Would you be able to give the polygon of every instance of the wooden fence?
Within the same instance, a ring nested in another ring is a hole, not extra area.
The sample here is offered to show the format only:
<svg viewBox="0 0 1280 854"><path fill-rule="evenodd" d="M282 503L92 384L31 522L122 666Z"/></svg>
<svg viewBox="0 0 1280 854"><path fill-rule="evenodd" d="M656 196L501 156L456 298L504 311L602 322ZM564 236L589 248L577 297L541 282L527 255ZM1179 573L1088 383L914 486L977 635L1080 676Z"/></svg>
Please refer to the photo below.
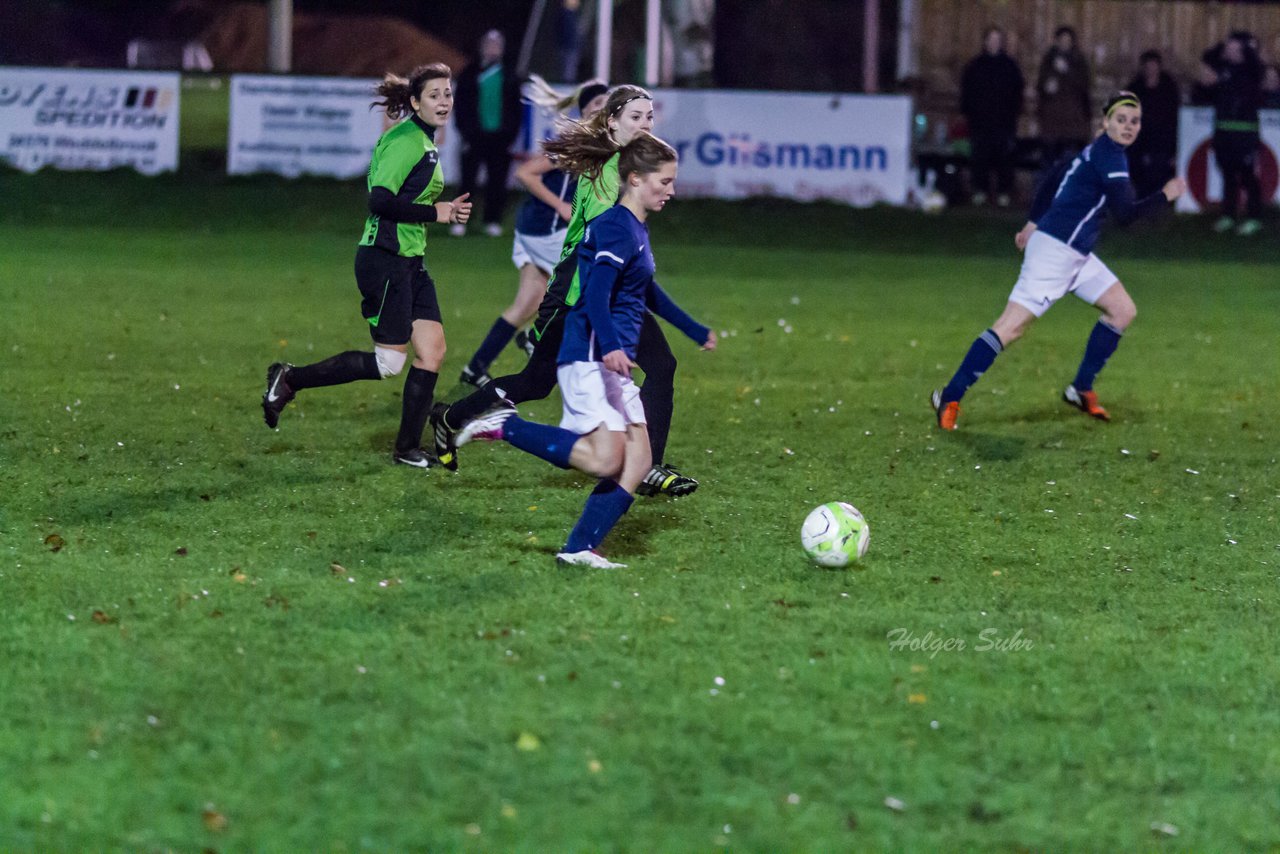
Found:
<svg viewBox="0 0 1280 854"><path fill-rule="evenodd" d="M1008 34L1009 52L1018 61L1027 80L1027 112L1034 114L1034 89L1040 58L1052 42L1054 31L1063 24L1073 27L1094 74L1094 99L1101 102L1109 91L1127 84L1137 69L1139 55L1152 47L1163 52L1166 67L1186 92L1197 73L1201 53L1235 29L1249 30L1258 37L1264 61L1280 63L1280 5L1227 4L1184 0L918 0L915 37L918 53L919 78L912 87L923 110L937 115L955 110L961 73L965 64L980 51L984 31L991 25L1001 26Z"/></svg>

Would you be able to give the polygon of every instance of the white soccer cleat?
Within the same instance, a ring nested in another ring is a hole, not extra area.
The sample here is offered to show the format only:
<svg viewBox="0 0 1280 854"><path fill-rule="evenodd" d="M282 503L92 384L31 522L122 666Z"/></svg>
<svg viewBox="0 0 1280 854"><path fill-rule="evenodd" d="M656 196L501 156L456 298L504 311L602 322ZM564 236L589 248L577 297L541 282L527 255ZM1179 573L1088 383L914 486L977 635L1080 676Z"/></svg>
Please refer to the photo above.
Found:
<svg viewBox="0 0 1280 854"><path fill-rule="evenodd" d="M510 404L504 401L494 408L472 420L462 427L456 434L454 441L455 448L459 448L473 440L490 441L499 441L503 439L503 426L508 419L516 414L516 409Z"/></svg>
<svg viewBox="0 0 1280 854"><path fill-rule="evenodd" d="M626 568L625 564L612 562L593 550L584 550L572 553L564 552L556 554L556 561L561 564L583 566L596 569L617 569Z"/></svg>

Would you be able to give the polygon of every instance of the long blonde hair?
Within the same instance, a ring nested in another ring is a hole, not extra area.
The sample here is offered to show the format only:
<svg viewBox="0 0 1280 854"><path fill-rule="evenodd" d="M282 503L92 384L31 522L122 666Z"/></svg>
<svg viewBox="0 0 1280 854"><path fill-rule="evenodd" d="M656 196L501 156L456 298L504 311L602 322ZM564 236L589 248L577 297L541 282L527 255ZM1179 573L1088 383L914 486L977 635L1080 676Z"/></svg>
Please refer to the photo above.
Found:
<svg viewBox="0 0 1280 854"><path fill-rule="evenodd" d="M585 81L566 94L554 88L543 78L536 74L530 74L529 79L521 87L522 100L538 109L547 115L564 114L573 106L581 106L580 99L583 91L590 87L602 87L607 85L597 78Z"/></svg>
<svg viewBox="0 0 1280 854"><path fill-rule="evenodd" d="M605 163L622 148L609 131L608 120L617 116L628 103L639 99L652 100L650 93L641 87L630 85L621 85L610 91L605 107L587 122L562 119L557 123L558 135L543 144L544 151L559 169L586 177L592 181L598 179Z"/></svg>

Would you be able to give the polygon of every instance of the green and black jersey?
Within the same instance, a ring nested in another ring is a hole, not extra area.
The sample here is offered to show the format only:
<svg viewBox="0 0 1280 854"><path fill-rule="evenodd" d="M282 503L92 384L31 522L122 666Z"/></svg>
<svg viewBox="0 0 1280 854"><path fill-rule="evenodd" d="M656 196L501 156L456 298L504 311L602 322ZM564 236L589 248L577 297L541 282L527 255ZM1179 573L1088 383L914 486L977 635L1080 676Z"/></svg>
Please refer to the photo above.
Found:
<svg viewBox="0 0 1280 854"><path fill-rule="evenodd" d="M393 194L397 206L415 205L432 206L443 190L444 180L439 161L439 153L433 140L434 129L414 115L384 132L376 144L368 172L368 187L372 197L378 187ZM407 221L373 213L368 217L359 245L374 246L405 257L423 256L425 248L425 222L434 221L434 207L429 211L423 210L419 221Z"/></svg>
<svg viewBox="0 0 1280 854"><path fill-rule="evenodd" d="M619 167L620 154L614 154L604 165L598 178L593 182L585 176L579 177L561 256L547 289L547 295L559 300L566 306L572 306L577 302L581 292L576 255L578 247L584 237L587 225L598 216L613 207L617 202L620 184Z"/></svg>

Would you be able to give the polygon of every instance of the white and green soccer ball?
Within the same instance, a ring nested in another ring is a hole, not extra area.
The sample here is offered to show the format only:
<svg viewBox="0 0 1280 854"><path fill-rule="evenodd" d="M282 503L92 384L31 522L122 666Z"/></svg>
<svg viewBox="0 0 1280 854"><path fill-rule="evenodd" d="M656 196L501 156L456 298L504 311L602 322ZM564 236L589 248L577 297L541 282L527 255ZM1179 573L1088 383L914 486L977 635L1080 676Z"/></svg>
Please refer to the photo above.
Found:
<svg viewBox="0 0 1280 854"><path fill-rule="evenodd" d="M870 532L868 524L859 510L846 502L829 502L814 509L805 519L801 532L801 541L806 554L817 564L824 567L836 568L845 566L860 559L867 552Z"/></svg>

